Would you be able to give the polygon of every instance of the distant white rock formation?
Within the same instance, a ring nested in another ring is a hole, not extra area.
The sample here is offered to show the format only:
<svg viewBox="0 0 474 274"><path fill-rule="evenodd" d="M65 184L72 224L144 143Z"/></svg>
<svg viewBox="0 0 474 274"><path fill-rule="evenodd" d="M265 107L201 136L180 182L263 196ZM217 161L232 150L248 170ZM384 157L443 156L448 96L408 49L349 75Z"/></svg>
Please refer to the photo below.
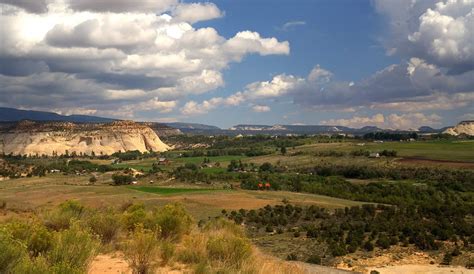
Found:
<svg viewBox="0 0 474 274"><path fill-rule="evenodd" d="M469 120L471 121L463 121L454 127L449 128L444 131L443 133L444 133L457 136L463 134L467 135L474 136L474 120Z"/></svg>
<svg viewBox="0 0 474 274"><path fill-rule="evenodd" d="M157 135L150 127L130 121L120 121L109 123L79 124L67 122L50 122L46 123L26 121L22 121L16 125L0 132L0 153L19 155L36 156L48 155L49 156L57 156L66 154L87 155L109 155L117 152L121 152L137 150L141 152L153 151L159 152L168 150L170 147L161 141Z"/></svg>

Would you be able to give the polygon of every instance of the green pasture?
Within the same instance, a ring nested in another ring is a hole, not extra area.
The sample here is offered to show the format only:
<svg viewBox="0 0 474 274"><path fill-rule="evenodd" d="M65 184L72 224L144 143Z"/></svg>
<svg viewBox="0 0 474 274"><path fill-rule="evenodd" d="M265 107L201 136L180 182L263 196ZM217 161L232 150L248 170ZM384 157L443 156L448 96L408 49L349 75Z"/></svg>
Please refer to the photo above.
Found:
<svg viewBox="0 0 474 274"><path fill-rule="evenodd" d="M374 143L367 143L365 147L371 150L396 150L399 157L411 157L436 160L459 161L474 162L474 141L416 141L414 142L396 142Z"/></svg>
<svg viewBox="0 0 474 274"><path fill-rule="evenodd" d="M335 143L318 143L310 145L300 146L293 150L289 150L289 153L296 152L302 152L307 155L310 155L317 152L328 151L337 151L349 153L352 151L363 150L368 150L372 152L379 152L385 150L396 150L399 157L409 157L434 160L457 161L474 162L474 140L456 141L449 140L431 141L397 142L393 142L375 143L370 141L358 140L353 142ZM357 145L362 143L365 145Z"/></svg>

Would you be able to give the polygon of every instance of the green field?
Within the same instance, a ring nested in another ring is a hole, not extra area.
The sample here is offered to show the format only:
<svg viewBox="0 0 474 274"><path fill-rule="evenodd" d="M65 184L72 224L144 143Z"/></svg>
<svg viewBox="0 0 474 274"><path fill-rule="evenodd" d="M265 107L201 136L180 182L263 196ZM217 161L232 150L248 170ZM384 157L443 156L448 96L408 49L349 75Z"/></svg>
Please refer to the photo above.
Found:
<svg viewBox="0 0 474 274"><path fill-rule="evenodd" d="M135 190L144 192L157 194L162 195L167 195L184 194L200 192L200 193L205 192L217 191L215 189L193 188L180 188L160 187L138 186L129 186L128 188Z"/></svg>
<svg viewBox="0 0 474 274"><path fill-rule="evenodd" d="M366 144L365 148L372 150L397 150L398 156L405 157L412 157L436 160L460 161L474 162L474 141L433 141L401 142L372 143Z"/></svg>
<svg viewBox="0 0 474 274"><path fill-rule="evenodd" d="M293 150L289 150L290 153L301 151L308 154L325 151L336 151L350 153L351 151L362 150L368 150L372 152L379 152L383 150L396 150L399 157L418 158L436 160L474 162L474 141L470 140L462 141L453 141L449 140L435 141L394 142L376 143L362 140L355 142L333 143L319 143L297 147ZM364 143L364 146L358 146L357 143Z"/></svg>

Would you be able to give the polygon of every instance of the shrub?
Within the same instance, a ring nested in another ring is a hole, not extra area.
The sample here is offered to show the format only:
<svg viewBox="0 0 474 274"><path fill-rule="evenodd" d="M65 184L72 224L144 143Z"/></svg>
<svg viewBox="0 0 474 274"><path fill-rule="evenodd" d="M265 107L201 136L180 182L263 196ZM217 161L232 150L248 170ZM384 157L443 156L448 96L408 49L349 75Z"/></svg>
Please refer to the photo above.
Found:
<svg viewBox="0 0 474 274"><path fill-rule="evenodd" d="M312 255L308 258L306 262L308 263L315 264L321 264L322 260L320 256L318 255L314 255L314 254Z"/></svg>
<svg viewBox="0 0 474 274"><path fill-rule="evenodd" d="M286 259L289 261L294 261L298 260L298 257L296 253L292 253L288 254Z"/></svg>
<svg viewBox="0 0 474 274"><path fill-rule="evenodd" d="M218 235L210 238L207 244L207 248L209 259L221 265L226 269L240 269L245 261L250 257L252 253L251 246L249 242L246 238L230 235Z"/></svg>
<svg viewBox="0 0 474 274"><path fill-rule="evenodd" d="M30 259L30 258L26 256L15 266L12 272L14 273L31 274L47 274L52 273L52 268L49 266L45 257L41 256Z"/></svg>
<svg viewBox="0 0 474 274"><path fill-rule="evenodd" d="M97 182L97 178L95 176L91 176L89 179L90 184L91 183L93 183Z"/></svg>
<svg viewBox="0 0 474 274"><path fill-rule="evenodd" d="M453 257L451 253L447 252L446 252L444 256L441 264L444 265L450 265L453 259Z"/></svg>
<svg viewBox="0 0 474 274"><path fill-rule="evenodd" d="M18 240L23 242L27 242L29 238L31 225L30 223L19 221L8 222L4 227L4 229L9 232L10 235L16 240Z"/></svg>
<svg viewBox="0 0 474 274"><path fill-rule="evenodd" d="M367 241L366 243L365 241L364 248L366 251L373 251L374 247L374 245L369 241Z"/></svg>
<svg viewBox="0 0 474 274"><path fill-rule="evenodd" d="M114 185L127 185L132 183L134 179L134 177L130 175L113 174L112 177L112 178Z"/></svg>
<svg viewBox="0 0 474 274"><path fill-rule="evenodd" d="M143 204L134 204L130 206L129 206L123 214L122 216L122 220L125 227L129 230L133 230L136 226L140 224L145 228L151 228L151 221L148 213L146 212Z"/></svg>
<svg viewBox="0 0 474 274"><path fill-rule="evenodd" d="M123 250L126 259L129 263L131 268L133 269L133 273L142 274L152 273L156 266L156 260L158 256L159 250L159 242L156 237L156 233L148 229L144 229L142 225L138 225L133 232L129 235L129 239L124 246Z"/></svg>
<svg viewBox="0 0 474 274"><path fill-rule="evenodd" d="M235 235L243 237L245 234L242 228L227 220L223 218L218 218L212 220L208 222L204 228L204 230L208 233L212 232L210 231L215 231L222 230L232 234Z"/></svg>
<svg viewBox="0 0 474 274"><path fill-rule="evenodd" d="M80 224L76 222L71 224L69 229L58 232L54 235L54 243L51 250L47 253L48 260L53 267L55 269L61 273L67 273L86 272L89 265L93 258L96 254L98 246L98 242L89 231L85 230L78 225Z"/></svg>
<svg viewBox="0 0 474 274"><path fill-rule="evenodd" d="M38 256L41 254L45 254L52 248L53 242L53 236L51 232L47 230L45 226L39 225L35 225L31 231L31 234L29 238L27 243L27 247L33 256ZM41 263L40 261L36 263Z"/></svg>
<svg viewBox="0 0 474 274"><path fill-rule="evenodd" d="M161 245L161 254L162 264L165 265L169 263L173 257L175 253L175 247L172 243L167 241L163 241Z"/></svg>
<svg viewBox="0 0 474 274"><path fill-rule="evenodd" d="M389 238L385 235L381 235L376 242L377 246L383 249L386 249L390 247L390 242Z"/></svg>
<svg viewBox="0 0 474 274"><path fill-rule="evenodd" d="M0 273L9 273L21 262L22 258L26 256L26 250L25 246L21 244L18 240L15 240L11 233L4 228L0 228Z"/></svg>
<svg viewBox="0 0 474 274"><path fill-rule="evenodd" d="M69 228L72 220L75 219L79 220L83 215L85 208L76 201L67 201L62 203L59 207L49 212L44 215L44 222L45 226L51 229L56 230L66 229Z"/></svg>
<svg viewBox="0 0 474 274"><path fill-rule="evenodd" d="M102 213L96 212L91 215L87 220L87 225L91 228L92 232L100 237L102 243L106 244L111 242L117 235L121 227L120 218L111 210L107 210Z"/></svg>
<svg viewBox="0 0 474 274"><path fill-rule="evenodd" d="M177 254L178 260L184 263L189 264L198 264L202 262L206 263L207 259L207 249L206 251L207 238L202 234L193 234L186 236L183 240L182 249L179 250Z"/></svg>
<svg viewBox="0 0 474 274"><path fill-rule="evenodd" d="M169 204L165 206L154 211L153 221L161 230L161 237L166 239L175 240L181 239L184 234L188 234L191 230L193 222L192 218L186 211L182 205L178 204Z"/></svg>

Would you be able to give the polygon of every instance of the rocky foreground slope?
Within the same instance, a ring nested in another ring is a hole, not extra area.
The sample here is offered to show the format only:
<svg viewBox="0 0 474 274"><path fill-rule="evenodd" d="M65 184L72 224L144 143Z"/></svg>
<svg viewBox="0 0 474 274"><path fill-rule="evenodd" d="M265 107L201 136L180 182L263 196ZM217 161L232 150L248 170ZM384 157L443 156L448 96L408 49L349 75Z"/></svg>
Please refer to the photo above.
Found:
<svg viewBox="0 0 474 274"><path fill-rule="evenodd" d="M5 123L0 126L0 153L19 155L39 156L44 155L52 156L68 154L105 155L109 155L114 153L134 150L138 150L142 152L151 151L159 152L168 150L169 146L162 142L155 132L149 126L129 121L118 121L110 123L87 123L55 122L42 122L23 121L16 123Z"/></svg>
<svg viewBox="0 0 474 274"><path fill-rule="evenodd" d="M462 121L457 125L454 127L449 128L444 131L443 133L444 133L457 136L460 135L467 135L474 136L474 120L469 120L471 121Z"/></svg>

